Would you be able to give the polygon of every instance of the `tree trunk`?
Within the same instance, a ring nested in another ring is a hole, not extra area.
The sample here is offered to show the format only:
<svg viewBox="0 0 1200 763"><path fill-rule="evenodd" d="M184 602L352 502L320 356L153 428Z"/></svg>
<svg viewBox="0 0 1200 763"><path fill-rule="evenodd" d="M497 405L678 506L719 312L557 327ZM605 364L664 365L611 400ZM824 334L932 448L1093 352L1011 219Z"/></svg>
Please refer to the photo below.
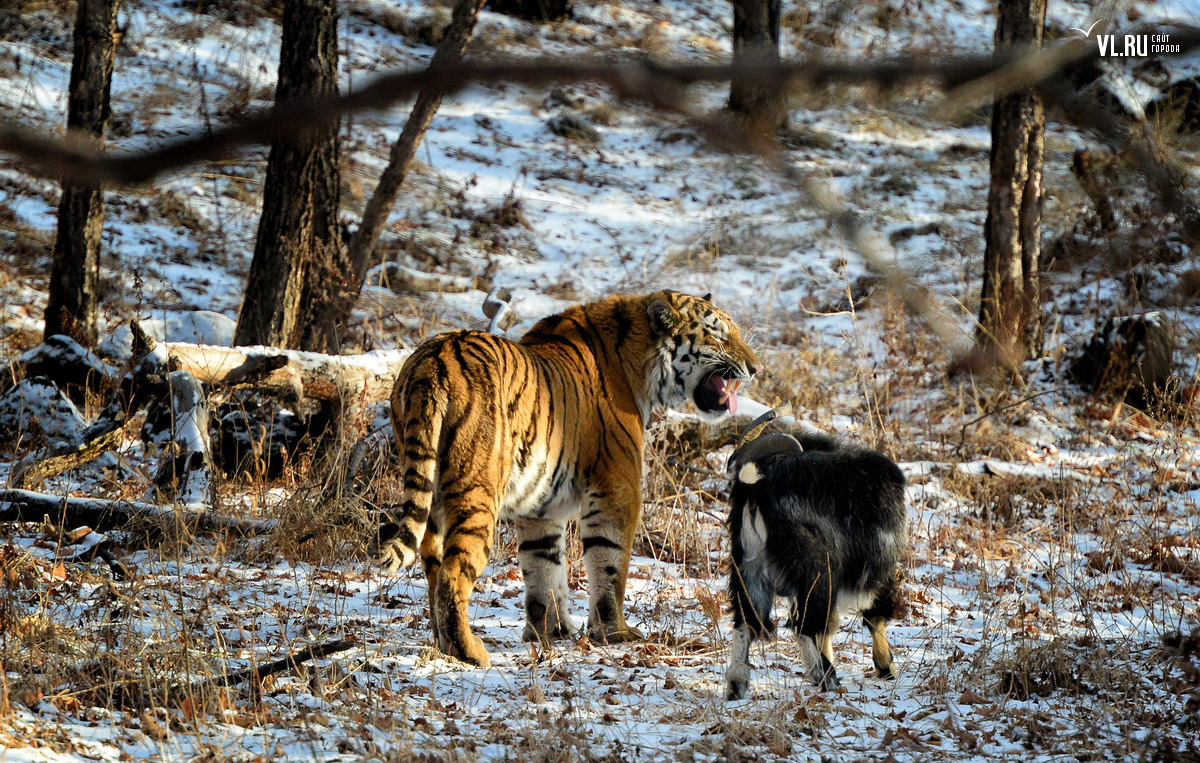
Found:
<svg viewBox="0 0 1200 763"><path fill-rule="evenodd" d="M781 0L733 0L734 17L733 30L733 61L735 65L763 62L779 62ZM729 102L731 110L745 115L752 120L759 129L772 131L786 126L786 98L778 84L767 81L760 77L741 77L731 83Z"/></svg>
<svg viewBox="0 0 1200 763"><path fill-rule="evenodd" d="M99 254L104 214L103 195L101 186L64 183L58 213L58 225L52 263L48 302L45 314L45 337L65 333L89 348L97 342ZM74 35L74 56L69 84L67 128L81 137L101 147L110 111L110 88L115 59L117 0L79 0Z"/></svg>
<svg viewBox="0 0 1200 763"><path fill-rule="evenodd" d="M991 177L985 232L984 272L977 344L1002 366L1014 368L1031 354L1040 354L1042 340L1039 273L1044 114L1039 96L1030 89L999 98L994 105L991 127L992 144L990 164ZM1045 0L1004 0L1000 3L996 39L996 49L1026 45L1041 46L1046 8Z"/></svg>
<svg viewBox="0 0 1200 763"><path fill-rule="evenodd" d="M421 90L401 134L391 149L388 165L381 174L377 185L365 208L361 224L350 239L348 253L352 276L328 320L344 330L373 260L374 251L416 152L443 98L443 91L436 87L428 87ZM431 69L458 61L464 52L485 0L457 0L448 26L430 63Z"/></svg>
<svg viewBox="0 0 1200 763"><path fill-rule="evenodd" d="M302 349L333 350L337 340L327 319L330 307L350 274L342 248L339 222L340 192L338 123L334 123L289 140L275 141L269 154L263 202L252 264L235 335L236 345L269 345ZM276 104L337 94L337 0L286 0L284 11Z"/></svg>

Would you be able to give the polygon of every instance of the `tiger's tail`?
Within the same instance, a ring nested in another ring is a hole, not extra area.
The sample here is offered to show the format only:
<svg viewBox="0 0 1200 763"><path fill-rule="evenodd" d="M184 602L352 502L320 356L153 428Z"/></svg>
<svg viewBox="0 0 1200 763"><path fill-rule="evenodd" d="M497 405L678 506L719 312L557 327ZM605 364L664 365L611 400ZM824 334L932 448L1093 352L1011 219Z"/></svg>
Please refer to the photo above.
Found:
<svg viewBox="0 0 1200 763"><path fill-rule="evenodd" d="M402 500L384 509L378 536L372 543L371 554L386 571L393 572L410 565L421 556L419 550L428 525L437 477L439 441L445 412L444 395L439 395L428 378L408 379L403 390L397 389L392 401L392 417L397 434L397 446L402 466Z"/></svg>

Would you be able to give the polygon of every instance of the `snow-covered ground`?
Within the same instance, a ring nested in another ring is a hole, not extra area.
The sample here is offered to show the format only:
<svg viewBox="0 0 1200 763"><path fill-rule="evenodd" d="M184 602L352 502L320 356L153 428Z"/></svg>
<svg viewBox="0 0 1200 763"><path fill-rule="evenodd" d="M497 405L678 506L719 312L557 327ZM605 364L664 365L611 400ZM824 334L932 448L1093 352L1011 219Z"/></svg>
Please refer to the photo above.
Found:
<svg viewBox="0 0 1200 763"><path fill-rule="evenodd" d="M1028 365L1029 389L1003 390L946 380L947 350L895 301L870 289L871 271L801 194L753 160L712 151L686 125L583 84L558 91L475 87L442 105L384 238L389 261L453 285L435 293L369 286L358 311L363 349L410 345L443 328L487 326L479 306L491 285L511 288L520 331L542 316L580 300L667 287L705 293L731 311L768 365L750 395L795 403L804 422L885 449L907 471L913 550L906 562L910 611L889 629L900 675L894 683L872 678L868 634L846 614L834 646L847 692L822 696L805 682L796 648L785 636L752 652L756 672L748 699L727 705L721 691L727 637L721 469L727 450L669 462L671 417L658 423L627 607L646 643L612 646L565 642L548 654L521 642L523 589L511 539L500 545L473 598L473 622L494 656L489 670L467 669L431 649L423 577L414 570L390 577L367 565L358 538L316 552L297 537L162 539L124 557L138 572L131 582L113 582L102 564L59 564L57 532L29 525L0 527L1 760L437 759L922 759L1195 757L1199 721L1187 697L1198 690L1162 645L1164 635L1200 628L1200 437L1195 428L1091 402L1063 378L1064 365L1108 310L1164 309L1177 325L1180 369L1194 374L1200 315L1192 250L1163 236L1182 255L1137 271L1100 257L1051 269L1046 358ZM888 93L840 87L795 96L789 160L829 182L895 246L900 264L969 334L978 299L989 142L986 112L947 125L930 115L938 97L923 86ZM138 316L194 327L179 311L212 310L235 319L253 242L266 150L258 147L228 161L184 169L151 188L109 191L103 272L107 326ZM269 105L279 34L270 4L127 1L113 93L115 150L135 150ZM640 52L704 61L729 55L730 6L677 0L578 1L574 20L537 26L485 13L471 50L476 55ZM788 54L852 56L984 51L993 35L990 2L881 2L784 7ZM9 162L0 167L0 311L6 360L37 342L58 191ZM0 115L51 130L61 125L70 60L71 14L35 1L0 27ZM360 85L375 72L424 65L430 26L447 16L443 4L348 0L343 19L344 89ZM269 483L222 482L219 501L228 509L310 532L320 476L302 473ZM404 105L347 121L346 220L353 225L408 111ZM1072 153L1092 140L1053 122L1047 136L1045 241L1074 240L1089 201L1070 172ZM51 492L141 497L152 471L138 442L118 454L48 483ZM196 683L338 637L355 639L354 648L247 689L192 691ZM555 136L546 126L569 100L602 135L594 146ZM1200 20L1196 0L1173 0L1136 8L1137 19ZM1089 26L1102 11L1079 2L1051 4L1052 29ZM114 707L110 687L135 682L156 698L145 712ZM585 619L586 582L575 564L572 614ZM716 87L695 94L703 107L719 109L725 93ZM4 476L22 452L6 444Z"/></svg>

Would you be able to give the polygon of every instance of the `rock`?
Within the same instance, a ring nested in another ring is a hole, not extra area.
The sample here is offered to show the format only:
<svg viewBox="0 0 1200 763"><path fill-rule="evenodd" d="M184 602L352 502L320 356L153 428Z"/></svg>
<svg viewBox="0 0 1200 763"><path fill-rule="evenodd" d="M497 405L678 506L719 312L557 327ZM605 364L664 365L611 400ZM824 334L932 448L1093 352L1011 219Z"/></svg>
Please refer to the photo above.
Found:
<svg viewBox="0 0 1200 763"><path fill-rule="evenodd" d="M96 390L105 382L115 380L118 375L117 370L70 337L63 335L53 335L45 340L42 344L17 357L15 364L23 368L25 378L44 377L59 389L65 392L77 403L82 403L86 390Z"/></svg>
<svg viewBox="0 0 1200 763"><path fill-rule="evenodd" d="M599 143L602 139L599 131L588 123L580 113L572 111L564 111L558 115L548 120L547 127L552 133L575 141L579 143L593 145Z"/></svg>
<svg viewBox="0 0 1200 763"><path fill-rule="evenodd" d="M9 442L23 441L22 448L29 438L43 439L52 445L68 445L78 441L86 423L78 408L56 385L52 379L42 376L22 380L7 391L0 399L0 441Z"/></svg>
<svg viewBox="0 0 1200 763"><path fill-rule="evenodd" d="M555 86L550 91L544 103L548 108L557 107L563 107L575 110L582 109L585 103L584 99L575 88L564 86Z"/></svg>
<svg viewBox="0 0 1200 763"><path fill-rule="evenodd" d="M1161 311L1125 317L1110 316L1084 347L1080 356L1073 361L1068 371L1069 377L1094 393L1114 396L1140 407L1160 399L1167 390L1173 375L1174 336L1170 326Z"/></svg>

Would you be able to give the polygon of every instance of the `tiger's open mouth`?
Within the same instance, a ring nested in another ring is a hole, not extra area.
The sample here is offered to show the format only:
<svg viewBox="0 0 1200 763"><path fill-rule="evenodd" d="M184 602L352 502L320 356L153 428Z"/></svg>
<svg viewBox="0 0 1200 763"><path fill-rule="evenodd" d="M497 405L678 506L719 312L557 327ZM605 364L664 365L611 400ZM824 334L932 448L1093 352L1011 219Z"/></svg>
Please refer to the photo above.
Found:
<svg viewBox="0 0 1200 763"><path fill-rule="evenodd" d="M738 379L728 379L719 371L712 371L705 376L695 390L693 396L696 406L702 411L708 413L727 412L735 414L738 406L737 391L744 383Z"/></svg>

